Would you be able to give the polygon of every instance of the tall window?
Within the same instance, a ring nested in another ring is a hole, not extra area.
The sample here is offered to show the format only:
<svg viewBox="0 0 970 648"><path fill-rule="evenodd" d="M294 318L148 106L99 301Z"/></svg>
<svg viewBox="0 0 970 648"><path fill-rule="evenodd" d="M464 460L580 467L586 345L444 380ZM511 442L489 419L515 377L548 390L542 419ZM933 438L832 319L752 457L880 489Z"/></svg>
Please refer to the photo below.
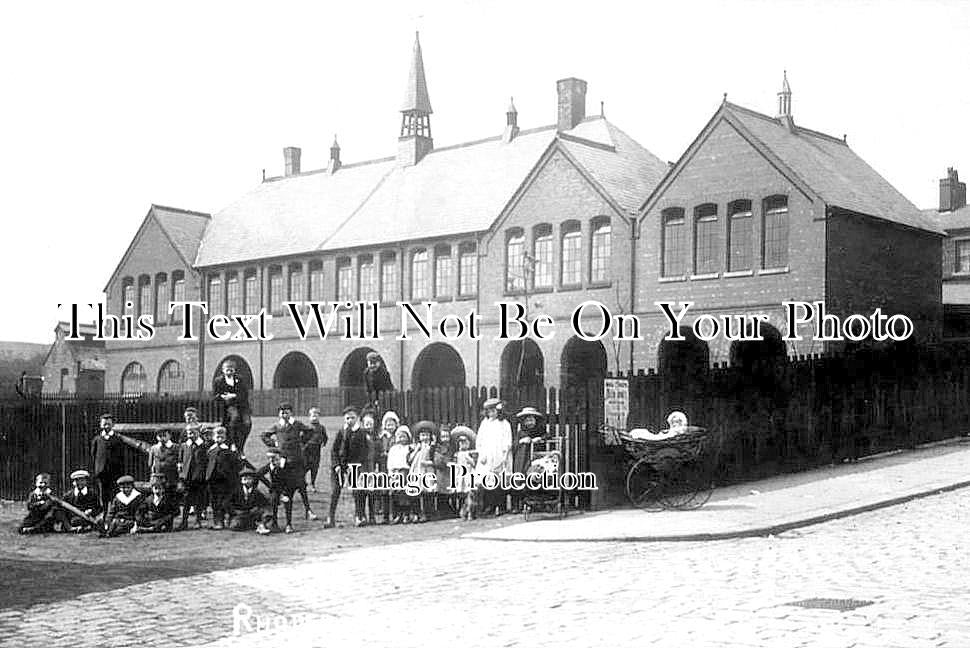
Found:
<svg viewBox="0 0 970 648"><path fill-rule="evenodd" d="M525 290L525 238L522 230L517 229L509 232L507 237L506 248L506 290L510 292Z"/></svg>
<svg viewBox="0 0 970 648"><path fill-rule="evenodd" d="M696 207L694 211L695 226L694 235L694 273L699 275L714 273L720 269L719 258L720 253L717 208L715 204L708 203Z"/></svg>
<svg viewBox="0 0 970 648"><path fill-rule="evenodd" d="M552 226L547 224L536 225L534 236L534 253L535 263L534 286L538 289L551 289L553 285L553 266L554 258Z"/></svg>
<svg viewBox="0 0 970 648"><path fill-rule="evenodd" d="M661 275L667 277L683 276L686 272L686 229L685 214L683 208L669 208L662 211L662 262Z"/></svg>
<svg viewBox="0 0 970 648"><path fill-rule="evenodd" d="M143 393L147 390L146 385L146 374L143 366L137 362L133 362L126 366L122 373L121 380L121 391L126 394Z"/></svg>
<svg viewBox="0 0 970 648"><path fill-rule="evenodd" d="M226 283L227 309L226 314L231 316L244 314L244 310L242 306L242 295L238 272L230 272L227 276Z"/></svg>
<svg viewBox="0 0 970 648"><path fill-rule="evenodd" d="M372 302L378 300L377 278L375 268L373 255L366 255L359 258L358 266L358 293L360 301Z"/></svg>
<svg viewBox="0 0 970 648"><path fill-rule="evenodd" d="M245 271L244 286L244 312L247 314L255 314L260 310L261 306L260 286L258 280L256 269L249 269Z"/></svg>
<svg viewBox="0 0 970 648"><path fill-rule="evenodd" d="M152 302L153 293L151 285L151 278L147 275L140 275L138 283L138 315L149 315L153 313Z"/></svg>
<svg viewBox="0 0 970 648"><path fill-rule="evenodd" d="M158 273L155 278L155 307L153 320L157 326L166 324L169 320L168 310L169 306L168 283L166 273Z"/></svg>
<svg viewBox="0 0 970 648"><path fill-rule="evenodd" d="M477 256L475 243L462 243L460 247L459 258L459 286L458 288L460 296L468 296L476 294L477 290Z"/></svg>
<svg viewBox="0 0 970 648"><path fill-rule="evenodd" d="M429 256L427 250L422 249L414 252L412 256L411 265L411 299L418 300L428 299L430 295Z"/></svg>
<svg viewBox="0 0 970 648"><path fill-rule="evenodd" d="M123 278L122 287L122 309L125 314L129 314L132 313L136 306L134 279L130 277ZM128 304L132 304L129 309Z"/></svg>
<svg viewBox="0 0 970 648"><path fill-rule="evenodd" d="M337 297L337 301L353 301L354 297L353 274L353 270L350 258L342 258L337 260L337 288L336 293Z"/></svg>
<svg viewBox="0 0 970 648"><path fill-rule="evenodd" d="M309 271L310 297L310 301L323 301L324 297L324 274L322 261L317 260L310 263Z"/></svg>
<svg viewBox="0 0 970 648"><path fill-rule="evenodd" d="M158 378L157 391L161 393L166 393L173 394L183 392L185 388L185 375L180 363L174 360L169 360L164 363L160 370Z"/></svg>
<svg viewBox="0 0 970 648"><path fill-rule="evenodd" d="M302 265L296 264L289 267L289 301L296 302L301 302L305 301L305 282L303 272Z"/></svg>
<svg viewBox="0 0 970 648"><path fill-rule="evenodd" d="M736 200L729 204L728 255L728 271L742 271L751 269L752 261L752 205L750 200Z"/></svg>
<svg viewBox="0 0 970 648"><path fill-rule="evenodd" d="M580 286L582 281L582 235L578 221L563 225L562 246L562 256L561 285L566 286Z"/></svg>
<svg viewBox="0 0 970 648"><path fill-rule="evenodd" d="M955 242L955 264L954 273L970 273L970 240L959 240Z"/></svg>
<svg viewBox="0 0 970 648"><path fill-rule="evenodd" d="M185 301L185 280L183 271L174 271L172 275L172 302L180 302ZM178 324L182 323L183 307L176 307L172 315L172 322Z"/></svg>
<svg viewBox="0 0 970 648"><path fill-rule="evenodd" d="M772 196L764 200L763 235L762 249L763 253L763 268L782 268L788 266L789 225L788 200L786 196Z"/></svg>
<svg viewBox="0 0 970 648"><path fill-rule="evenodd" d="M447 245L439 245L435 247L435 285L434 294L436 298L449 297L453 294L451 248Z"/></svg>
<svg viewBox="0 0 970 648"><path fill-rule="evenodd" d="M271 266L269 269L269 305L271 314L282 314L282 305L284 293L284 279L281 266Z"/></svg>
<svg viewBox="0 0 970 648"><path fill-rule="evenodd" d="M222 297L222 281L220 276L213 276L209 278L208 287L208 301L209 315L225 314L225 310Z"/></svg>
<svg viewBox="0 0 970 648"><path fill-rule="evenodd" d="M386 252L381 255L380 260L380 283L381 301L384 303L392 303L396 301L396 297L398 293L399 282L397 257L395 253L391 252Z"/></svg>
<svg viewBox="0 0 970 648"><path fill-rule="evenodd" d="M594 283L607 283L610 279L611 233L611 225L608 219L599 219L593 223L591 242L590 265L590 281Z"/></svg>

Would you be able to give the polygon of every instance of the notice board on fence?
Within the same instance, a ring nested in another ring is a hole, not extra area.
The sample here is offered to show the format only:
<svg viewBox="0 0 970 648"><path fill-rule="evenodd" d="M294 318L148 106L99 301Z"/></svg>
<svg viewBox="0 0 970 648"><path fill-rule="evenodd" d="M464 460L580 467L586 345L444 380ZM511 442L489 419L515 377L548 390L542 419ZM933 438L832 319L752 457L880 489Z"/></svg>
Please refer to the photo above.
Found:
<svg viewBox="0 0 970 648"><path fill-rule="evenodd" d="M629 392L629 381L624 378L605 378L604 383L604 422L606 427L616 430L625 430L630 407Z"/></svg>

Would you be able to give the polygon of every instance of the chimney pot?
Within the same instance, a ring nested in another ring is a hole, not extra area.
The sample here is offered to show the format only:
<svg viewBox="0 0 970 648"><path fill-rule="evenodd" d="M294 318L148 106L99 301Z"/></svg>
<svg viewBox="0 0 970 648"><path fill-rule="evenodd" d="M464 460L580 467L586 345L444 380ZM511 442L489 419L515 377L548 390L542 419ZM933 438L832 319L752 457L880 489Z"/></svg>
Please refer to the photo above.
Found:
<svg viewBox="0 0 970 648"><path fill-rule="evenodd" d="M562 132L573 128L585 119L587 82L580 79L572 77L557 81L558 106L558 116L557 129Z"/></svg>
<svg viewBox="0 0 970 648"><path fill-rule="evenodd" d="M287 147L283 149L284 157L285 175L287 177L299 174L301 169L300 163L301 159L301 149L297 147Z"/></svg>

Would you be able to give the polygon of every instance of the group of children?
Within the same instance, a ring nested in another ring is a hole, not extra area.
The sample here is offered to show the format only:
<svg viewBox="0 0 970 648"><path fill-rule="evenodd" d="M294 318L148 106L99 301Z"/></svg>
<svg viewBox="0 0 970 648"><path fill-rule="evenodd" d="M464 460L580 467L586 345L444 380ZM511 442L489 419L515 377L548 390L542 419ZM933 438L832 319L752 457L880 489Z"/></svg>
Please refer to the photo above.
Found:
<svg viewBox="0 0 970 648"><path fill-rule="evenodd" d="M79 469L71 474L72 488L60 498L51 494L49 474L38 475L27 502L28 513L20 528L21 533L98 531L103 536L185 530L194 515L194 528L201 528L210 508L212 530L255 531L263 536L279 529L279 508L282 503L285 516L283 531L292 534L292 504L297 493L301 496L306 520L318 519L309 506L307 487L315 492L320 453L329 440L318 408L310 408L307 423L295 419L289 402L279 405L279 420L260 437L267 448L267 463L258 469L247 461L241 450L228 442L225 427L202 428L195 407L185 409L184 439L177 443L168 429L157 430L155 445L147 445L115 434L111 414L101 415L99 435L92 441L92 458L100 493L95 492L89 471ZM344 425L335 436L331 450L331 501L325 526L334 526L338 501L344 487L353 488L356 525L422 522L437 517L474 518L480 507L469 476L451 483L452 465L457 473L482 471L483 459L475 448L476 433L468 427L421 421L409 427L392 411L384 412L378 427L376 410L351 406L343 410ZM349 466L359 464L359 472L395 475L406 481L409 475L435 473L434 486L410 495L401 490L358 488L346 482ZM117 437L146 451L151 479L147 484L137 484L130 475L113 476L117 471ZM512 458L510 425L504 420L498 444ZM485 403L486 421L495 420L496 398ZM494 459L486 469L495 470L498 464ZM489 435L483 423L483 440Z"/></svg>

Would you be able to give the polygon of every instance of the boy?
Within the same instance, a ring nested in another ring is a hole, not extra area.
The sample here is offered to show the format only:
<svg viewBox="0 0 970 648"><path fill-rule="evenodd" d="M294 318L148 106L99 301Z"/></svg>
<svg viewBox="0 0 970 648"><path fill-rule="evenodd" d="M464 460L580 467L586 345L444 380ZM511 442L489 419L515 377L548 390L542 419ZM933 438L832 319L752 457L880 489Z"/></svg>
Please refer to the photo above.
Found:
<svg viewBox="0 0 970 648"><path fill-rule="evenodd" d="M178 506L173 496L166 487L165 477L161 475L155 475L150 482L151 494L142 500L136 513L136 522L133 526L133 533L149 533L168 532L172 531L175 517L178 513Z"/></svg>
<svg viewBox="0 0 970 648"><path fill-rule="evenodd" d="M166 487L170 492L170 494L174 494L178 481L178 465L180 457L180 447L171 440L171 430L163 428L156 430L156 443L149 448L148 456L149 466L149 474L159 474L164 476Z"/></svg>
<svg viewBox="0 0 970 648"><path fill-rule="evenodd" d="M370 409L366 409L361 413L359 429L351 432L347 442L348 446L346 458L348 465L360 464L360 473L372 472L374 468L375 444L378 440L375 428L375 412ZM366 490L360 490L354 489L355 511L355 522L356 526L375 523L375 513L374 509L375 499L374 493Z"/></svg>
<svg viewBox="0 0 970 648"><path fill-rule="evenodd" d="M202 528L201 522L205 505L205 496L206 488L205 479L207 467L207 449L197 427L186 426L186 441L180 445L179 480L183 494L183 509L179 530L187 529L189 512L194 507L196 518L195 528Z"/></svg>
<svg viewBox="0 0 970 648"><path fill-rule="evenodd" d="M269 512L269 502L265 496L258 488L256 482L256 470L247 467L242 469L239 474L240 485L233 495L230 504L230 510L229 529L233 531L251 531L255 528L256 532L261 535L266 535L270 533L269 525L273 517Z"/></svg>
<svg viewBox="0 0 970 648"><path fill-rule="evenodd" d="M328 442L328 435L325 427L320 421L320 409L314 406L308 409L309 422L302 434L302 438L305 470L310 473L310 490L314 493L318 492L315 485L319 469L321 450Z"/></svg>
<svg viewBox="0 0 970 648"><path fill-rule="evenodd" d="M134 487L135 482L132 476L124 475L116 480L119 491L110 502L105 519L105 527L100 537L114 537L130 533L134 533L138 509L141 504L143 497Z"/></svg>
<svg viewBox="0 0 970 648"><path fill-rule="evenodd" d="M272 447L267 450L268 463L257 472L258 477L266 477L270 486L270 501L272 508L270 522L273 530L278 529L278 514L279 504L283 502L286 520L284 532L288 534L294 532L292 525L292 499L299 486L295 478L302 480L303 472L295 473L291 470L287 470L287 459L278 448Z"/></svg>
<svg viewBox="0 0 970 648"><path fill-rule="evenodd" d="M229 513L229 501L233 492L236 478L240 468L238 455L227 443L227 430L223 427L218 425L213 431L213 444L209 447L207 456L206 481L213 514L212 530L223 530L226 517Z"/></svg>
<svg viewBox="0 0 970 648"><path fill-rule="evenodd" d="M109 413L103 413L99 421L99 434L92 439L91 446L92 473L98 485L99 495L102 509L106 510L108 504L112 498L116 481L124 472L124 459L125 455L124 444L121 440L113 431L113 416Z"/></svg>
<svg viewBox="0 0 970 648"><path fill-rule="evenodd" d="M71 473L72 489L63 495L62 500L66 503L82 511L88 518L93 519L100 515L102 511L99 499L93 488L89 486L90 473L86 470L77 470ZM95 529L94 525L90 521L59 508L56 514L61 524L62 530L66 532L82 533Z"/></svg>
<svg viewBox="0 0 970 648"><path fill-rule="evenodd" d="M279 406L279 420L261 435L262 442L268 447L278 449L284 459L285 481L293 485L300 494L304 506L306 519L316 521L317 517L311 510L306 489L304 459L302 439L307 431L307 427L301 422L295 419L292 414L292 406L287 402L282 402Z"/></svg>
<svg viewBox="0 0 970 648"><path fill-rule="evenodd" d="M49 487L50 476L46 473L40 473L35 478L35 488L29 493L26 504L28 513L19 528L19 534L36 534L49 532L54 529L54 523L56 519L54 503L51 498L52 493Z"/></svg>
<svg viewBox="0 0 970 648"><path fill-rule="evenodd" d="M357 407L350 405L343 409L344 424L335 437L331 452L331 498L328 516L325 523L325 528L332 528L335 523L335 515L342 487L343 474L347 469L347 460L348 440L351 433L359 430L360 424L358 419L359 411Z"/></svg>

